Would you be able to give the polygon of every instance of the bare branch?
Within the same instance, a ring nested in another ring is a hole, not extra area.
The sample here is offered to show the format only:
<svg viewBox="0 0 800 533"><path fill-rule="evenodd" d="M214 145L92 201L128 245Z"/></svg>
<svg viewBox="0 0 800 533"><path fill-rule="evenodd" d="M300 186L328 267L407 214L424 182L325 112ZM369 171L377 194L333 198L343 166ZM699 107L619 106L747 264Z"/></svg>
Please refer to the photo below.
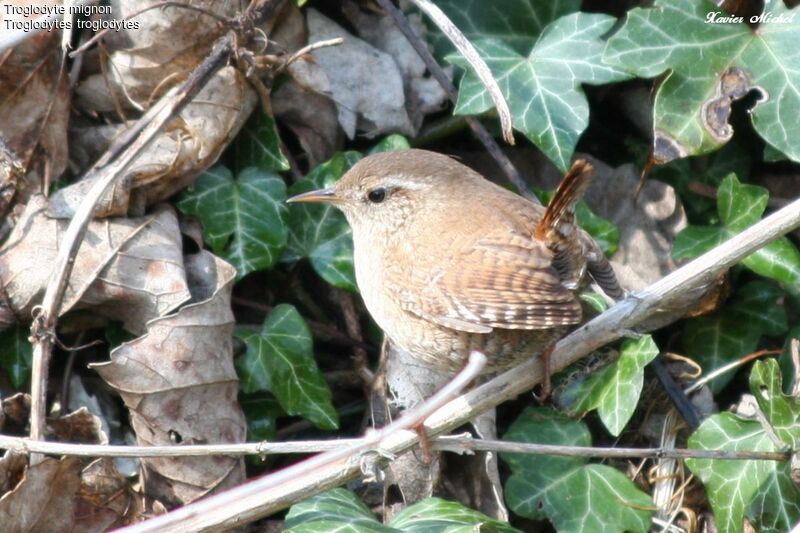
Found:
<svg viewBox="0 0 800 533"><path fill-rule="evenodd" d="M490 70L475 48L464 35L438 6L429 0L409 0L428 16L447 37L464 57L487 90L498 112L504 140L511 145L515 144L513 132L511 113L499 87Z"/></svg>

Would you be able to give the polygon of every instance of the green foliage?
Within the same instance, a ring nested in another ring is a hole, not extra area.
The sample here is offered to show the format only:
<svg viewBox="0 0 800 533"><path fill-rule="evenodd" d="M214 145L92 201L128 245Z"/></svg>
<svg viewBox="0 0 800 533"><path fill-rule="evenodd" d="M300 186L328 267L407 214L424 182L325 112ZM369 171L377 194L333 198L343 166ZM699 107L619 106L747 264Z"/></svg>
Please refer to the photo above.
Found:
<svg viewBox="0 0 800 533"><path fill-rule="evenodd" d="M399 513L386 525L381 524L353 492L343 489L333 489L292 506L287 515L285 525L287 533L327 533L332 531L359 533L364 532L387 533L451 533L473 531L481 531L501 533L511 533L519 531L503 522L492 519L477 511L468 508L458 503L435 498L428 498L406 508Z"/></svg>
<svg viewBox="0 0 800 533"><path fill-rule="evenodd" d="M247 345L247 353L237 360L237 368L241 381L242 390L247 393L265 390L273 392L283 409L290 415L301 415L322 429L336 429L338 425L338 416L331 402L332 395L314 359L311 334L304 320L293 306L283 304L274 308L265 321L259 333L241 330L236 333Z"/></svg>
<svg viewBox="0 0 800 533"><path fill-rule="evenodd" d="M687 259L696 257L759 221L767 205L768 193L765 188L753 185L741 184L735 174L730 174L722 181L717 194L717 209L721 223L715 226L689 226L677 235L672 254L676 259ZM744 259L742 264L757 274L785 283L794 292L800 291L800 252L785 236L766 245Z"/></svg>
<svg viewBox="0 0 800 533"><path fill-rule="evenodd" d="M500 40L519 53L523 54L529 52L538 37L546 25L560 17L578 10L581 4L580 0L494 0L490 3L483 0L437 0L436 3L465 35L473 43L479 40ZM441 57L453 50L451 43L443 34L436 32L433 36L434 46Z"/></svg>
<svg viewBox="0 0 800 533"><path fill-rule="evenodd" d="M649 496L642 492L622 473L608 466L588 463L585 458L541 456L518 454L502 454L502 458L509 464L512 473L505 486L506 499L510 509L521 516L538 520L548 518L560 533L585 531L602 532L644 532L650 530L650 516L653 503ZM512 441L547 444L585 446L591 445L591 436L586 425L547 408L528 408L517 418L503 438Z"/></svg>
<svg viewBox="0 0 800 533"><path fill-rule="evenodd" d="M569 410L573 413L581 413L596 409L604 425L612 435L617 436L621 433L637 406L643 385L645 366L657 356L659 351L651 336L647 335L635 340L625 340L622 344L618 358L601 369L593 372L586 380L570 386L561 396L569 398Z"/></svg>
<svg viewBox="0 0 800 533"><path fill-rule="evenodd" d="M6 372L12 385L17 388L21 388L28 379L32 366L32 346L28 340L29 330L30 329L18 326L0 332L0 365Z"/></svg>
<svg viewBox="0 0 800 533"><path fill-rule="evenodd" d="M788 532L800 518L800 490L791 480L788 463L774 461L687 459L686 464L704 483L720 531L733 532L743 531L743 519L745 515L758 531ZM759 422L741 418L731 413L724 413L708 417L689 439L689 448L709 450L754 451L778 451L777 447ZM797 399L784 396L781 390L780 375L777 363L773 360L755 362L750 379L750 388L766 418L777 434L786 444L797 445L797 421L800 416L800 404Z"/></svg>
<svg viewBox="0 0 800 533"><path fill-rule="evenodd" d="M308 258L316 272L331 285L355 292L357 291L353 261L352 233L342 213L332 206L317 204L293 204L289 214L289 236L287 249L282 259L286 261L296 261L303 258ZM317 189L330 187L362 157L358 152L336 153L329 161L320 165L289 189L290 196Z"/></svg>
<svg viewBox="0 0 800 533"><path fill-rule="evenodd" d="M219 165L203 173L197 180L193 189L185 191L178 202L178 208L185 213L196 217L202 222L204 239L214 253L230 262L237 270L237 277L241 278L251 272L269 268L276 262L286 244L288 233L286 225L288 212L286 204L286 187L282 178L276 174L253 167L246 168L234 179L230 170Z"/></svg>
<svg viewBox="0 0 800 533"><path fill-rule="evenodd" d="M531 50L524 50L525 56L502 39L492 38L478 39L473 42L495 77L510 108L514 127L536 144L562 171L566 171L580 135L588 125L589 106L580 84L602 84L625 79L630 76L618 68L604 64L601 60L605 43L601 38L615 23L615 17L600 14L574 13L555 20L544 29ZM492 108L493 104L486 89L474 73L467 71L462 78L455 114L480 114ZM461 56L449 56L452 62L466 68L467 64Z"/></svg>
<svg viewBox="0 0 800 533"><path fill-rule="evenodd" d="M234 144L236 168L241 170L253 166L262 170L279 172L289 170L290 166L280 147L280 141L273 116L256 112L252 118L243 127Z"/></svg>
<svg viewBox="0 0 800 533"><path fill-rule="evenodd" d="M240 395L239 402L245 414L248 428L248 441L269 441L274 440L276 433L276 419L286 414L277 399L265 392L258 392L251 394L244 394Z"/></svg>
<svg viewBox="0 0 800 533"><path fill-rule="evenodd" d="M638 76L650 78L666 73L656 92L653 115L654 129L663 137L674 141L678 145L660 154L665 160L714 150L726 142L730 134L720 117L725 115L729 94L743 95L753 86L760 87L765 97L751 112L754 127L767 143L796 161L800 161L800 123L796 119L796 111L800 106L800 72L796 67L800 59L800 49L797 44L800 33L800 9L789 10L782 0L767 0L763 10L777 16L794 17L789 23L763 23L755 32L744 23L707 23L708 13L726 14L708 0L657 0L652 7L630 10L622 28L610 38L603 59L610 66L626 69ZM749 82L738 85L722 75L731 68L739 68Z"/></svg>
<svg viewBox="0 0 800 533"><path fill-rule="evenodd" d="M763 335L776 336L784 334L788 328L786 309L779 301L784 297L783 291L773 284L765 281L753 281L741 287L724 307L710 314L686 320L681 336L681 344L685 354L693 358L702 366L706 374L756 350ZM721 390L733 377L733 373L726 373L712 380L711 387L715 392Z"/></svg>

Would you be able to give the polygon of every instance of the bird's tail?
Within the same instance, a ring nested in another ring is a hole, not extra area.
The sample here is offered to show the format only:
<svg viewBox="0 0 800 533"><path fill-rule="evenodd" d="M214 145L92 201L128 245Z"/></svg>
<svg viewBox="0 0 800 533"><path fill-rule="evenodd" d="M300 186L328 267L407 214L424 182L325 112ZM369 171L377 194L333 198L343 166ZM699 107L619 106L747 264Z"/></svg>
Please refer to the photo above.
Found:
<svg viewBox="0 0 800 533"><path fill-rule="evenodd" d="M578 160L572 166L560 183L543 216L535 228L535 237L544 243L553 253L553 266L559 274L562 284L571 290L577 289L581 282L587 266L582 240L578 234L579 230L575 222L575 207L590 184L593 168L591 164L585 160Z"/></svg>
<svg viewBox="0 0 800 533"><path fill-rule="evenodd" d="M587 161L582 159L575 162L560 183L535 231L536 237L548 243L552 239L566 238L574 236L574 228L575 220L575 206L582 197L590 184L593 170L592 165Z"/></svg>

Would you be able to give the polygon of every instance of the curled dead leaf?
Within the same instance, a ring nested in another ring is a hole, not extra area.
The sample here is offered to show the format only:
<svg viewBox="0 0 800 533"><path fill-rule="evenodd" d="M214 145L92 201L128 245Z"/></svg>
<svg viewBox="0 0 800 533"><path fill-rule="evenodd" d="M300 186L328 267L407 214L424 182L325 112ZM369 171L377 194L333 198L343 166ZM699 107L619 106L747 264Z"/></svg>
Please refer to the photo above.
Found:
<svg viewBox="0 0 800 533"><path fill-rule="evenodd" d="M111 362L93 365L99 374L120 393L129 411L139 445L200 444L244 442L246 429L245 420L237 401L238 379L233 365L232 338L234 320L229 299L236 271L229 265L205 251L186 259L194 302L182 308L174 314L148 322L146 334L112 351ZM145 492L170 505L186 503L210 493L235 485L244 479L244 468L241 458L216 457L159 458L143 459Z"/></svg>

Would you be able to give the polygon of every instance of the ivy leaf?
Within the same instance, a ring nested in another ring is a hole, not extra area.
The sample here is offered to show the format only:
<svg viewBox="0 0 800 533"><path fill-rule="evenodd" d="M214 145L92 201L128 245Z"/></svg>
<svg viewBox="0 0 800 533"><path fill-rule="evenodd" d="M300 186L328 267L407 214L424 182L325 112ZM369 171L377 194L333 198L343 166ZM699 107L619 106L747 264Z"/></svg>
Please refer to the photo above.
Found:
<svg viewBox="0 0 800 533"><path fill-rule="evenodd" d="M442 9L467 38L471 42L483 39L494 39L503 41L516 51L523 54L529 52L537 37L547 24L564 15L578 10L581 4L580 0L494 0L490 3L483 0L437 0L436 5ZM433 43L440 57L453 50L452 44L442 33L436 32L433 36Z"/></svg>
<svg viewBox="0 0 800 533"><path fill-rule="evenodd" d="M22 327L14 327L0 332L0 365L7 373L9 380L14 387L18 389L22 387L28 379L32 368L32 347L28 339L29 330Z"/></svg>
<svg viewBox="0 0 800 533"><path fill-rule="evenodd" d="M283 180L275 174L251 167L244 170L234 179L230 170L219 165L203 173L197 180L193 188L184 192L177 205L180 210L199 219L203 227L203 238L215 254L224 258L236 267L239 280L250 272L269 268L275 263L287 242L287 226L286 188Z"/></svg>
<svg viewBox="0 0 800 533"><path fill-rule="evenodd" d="M603 58L608 65L626 69L642 77L653 77L667 73L657 90L654 105L654 156L661 161L712 151L729 140L733 132L728 123L731 101L742 97L752 88L758 88L763 99L750 111L755 129L768 143L796 161L800 161L800 125L793 110L800 108L800 71L796 67L800 59L800 49L796 45L800 32L798 9L789 10L782 0L766 0L763 12L783 17L789 21L761 23L755 31L743 23L708 23L709 14L726 15L708 0L656 0L652 7L632 9L618 32L609 39Z"/></svg>
<svg viewBox="0 0 800 533"><path fill-rule="evenodd" d="M718 191L718 210L723 226L689 226L677 235L672 256L678 259L693 258L755 223L761 218L768 200L768 192L765 188L740 183L735 174L729 174L722 182ZM742 261L743 265L758 274L790 285L793 291L800 290L800 252L785 236L766 245L748 256Z"/></svg>
<svg viewBox="0 0 800 533"><path fill-rule="evenodd" d="M459 503L435 498L428 498L406 508L400 512L386 525L381 524L353 492L341 488L337 488L294 505L287 515L285 524L288 533L327 533L333 531L339 532L412 533L435 532L450 533L474 531L488 531L500 533L513 533L519 531L506 523L492 519L481 513L463 506Z"/></svg>
<svg viewBox="0 0 800 533"><path fill-rule="evenodd" d="M246 394L240 395L239 402L245 414L247 422L248 441L269 441L274 440L277 430L276 423L276 419L281 416L285 416L285 413L276 399L267 393L260 392L253 394Z"/></svg>
<svg viewBox="0 0 800 533"><path fill-rule="evenodd" d="M370 154L393 151L406 150L411 148L409 141L403 135L397 134L390 134L379 142L367 152Z"/></svg>
<svg viewBox="0 0 800 533"><path fill-rule="evenodd" d="M622 344L619 357L611 363L590 375L588 379L575 385L576 391L570 391L569 386L565 394L575 400L569 410L573 413L582 413L596 408L604 425L612 435L617 436L621 433L636 408L643 385L644 368L658 355L659 351L651 336L647 335L635 340L625 340Z"/></svg>
<svg viewBox="0 0 800 533"><path fill-rule="evenodd" d="M284 171L289 170L290 166L288 161L281 149L280 140L273 117L264 113L254 113L253 117L245 125L236 139L235 150L235 160L238 168L242 169L253 166L266 171Z"/></svg>
<svg viewBox="0 0 800 533"><path fill-rule="evenodd" d="M701 479L706 488L719 531L734 532L743 532L743 519L746 515L757 531L789 531L800 518L800 491L791 481L788 464L771 461L687 459L686 463L690 470ZM707 450L752 451L777 451L775 446L759 422L742 419L731 413L723 413L707 418L688 440L689 448Z"/></svg>
<svg viewBox="0 0 800 533"><path fill-rule="evenodd" d="M512 533L519 532L519 530L502 521L492 519L480 512L469 508L459 503L431 497L423 500L402 510L389 522L389 526L404 532L445 532L450 533L478 531L489 531L499 533Z"/></svg>
<svg viewBox="0 0 800 533"><path fill-rule="evenodd" d="M480 39L473 43L490 68L510 108L514 127L528 137L563 171L567 170L578 138L588 125L588 103L580 85L584 83L601 84L625 79L629 76L619 69L602 63L601 58L604 42L601 37L611 29L616 19L608 15L583 13L579 12L559 18L546 27L526 57L500 39ZM455 114L479 114L491 109L493 104L485 88L474 73L467 71L462 79ZM459 56L449 56L451 62L466 68L468 64Z"/></svg>
<svg viewBox="0 0 800 533"><path fill-rule="evenodd" d="M673 247L672 256L676 259L691 259L697 257L719 245L727 239L728 235L724 228L716 226L688 226L677 234Z"/></svg>
<svg viewBox="0 0 800 533"><path fill-rule="evenodd" d="M796 449L800 443L800 398L784 394L782 390L782 378L778 363L775 359L768 359L763 361L757 361L752 368L750 376L750 388L767 420L775 431L777 436L792 449Z"/></svg>
<svg viewBox="0 0 800 533"><path fill-rule="evenodd" d="M301 415L322 429L336 429L338 425L338 415L332 404L332 394L319 369L313 356L312 339L308 326L294 307L285 303L275 307L266 319L260 333L236 332L245 343L248 351L237 362L243 392L250 393L262 390L268 390L274 393L284 410L290 415Z"/></svg>
<svg viewBox="0 0 800 533"><path fill-rule="evenodd" d="M502 458L509 464L512 474L505 485L506 499L511 509L521 516L537 520L549 518L560 533L585 531L602 532L645 532L650 530L652 500L620 472L608 466L588 463L586 459L575 457L553 457L518 454L501 454ZM512 424L503 439L521 442L586 446L591 444L591 436L585 424L567 417L555 411L542 408L527 408Z"/></svg>
<svg viewBox="0 0 800 533"><path fill-rule="evenodd" d="M316 272L330 284L353 292L357 291L354 272L352 234L343 214L332 206L317 204L293 204L289 212L289 233L288 246L282 260L287 261L296 261L303 258L308 258ZM331 186L362 157L358 152L336 153L329 161L319 166L291 187L289 191L291 196L312 190Z"/></svg>
<svg viewBox="0 0 800 533"><path fill-rule="evenodd" d="M354 533L366 532L389 533L398 531L380 523L366 506L353 492L340 488L336 488L293 505L287 514L284 525L286 533L327 533L332 531Z"/></svg>
<svg viewBox="0 0 800 533"><path fill-rule="evenodd" d="M708 373L740 357L755 351L762 335L779 336L788 330L788 321L785 308L778 303L784 296L784 292L774 285L765 281L754 281L740 288L727 306L713 313L686 320L681 335L681 342L684 352L698 362L703 368L704 372ZM711 383L711 387L714 392L720 391L733 377L733 373L726 373L714 379Z"/></svg>

